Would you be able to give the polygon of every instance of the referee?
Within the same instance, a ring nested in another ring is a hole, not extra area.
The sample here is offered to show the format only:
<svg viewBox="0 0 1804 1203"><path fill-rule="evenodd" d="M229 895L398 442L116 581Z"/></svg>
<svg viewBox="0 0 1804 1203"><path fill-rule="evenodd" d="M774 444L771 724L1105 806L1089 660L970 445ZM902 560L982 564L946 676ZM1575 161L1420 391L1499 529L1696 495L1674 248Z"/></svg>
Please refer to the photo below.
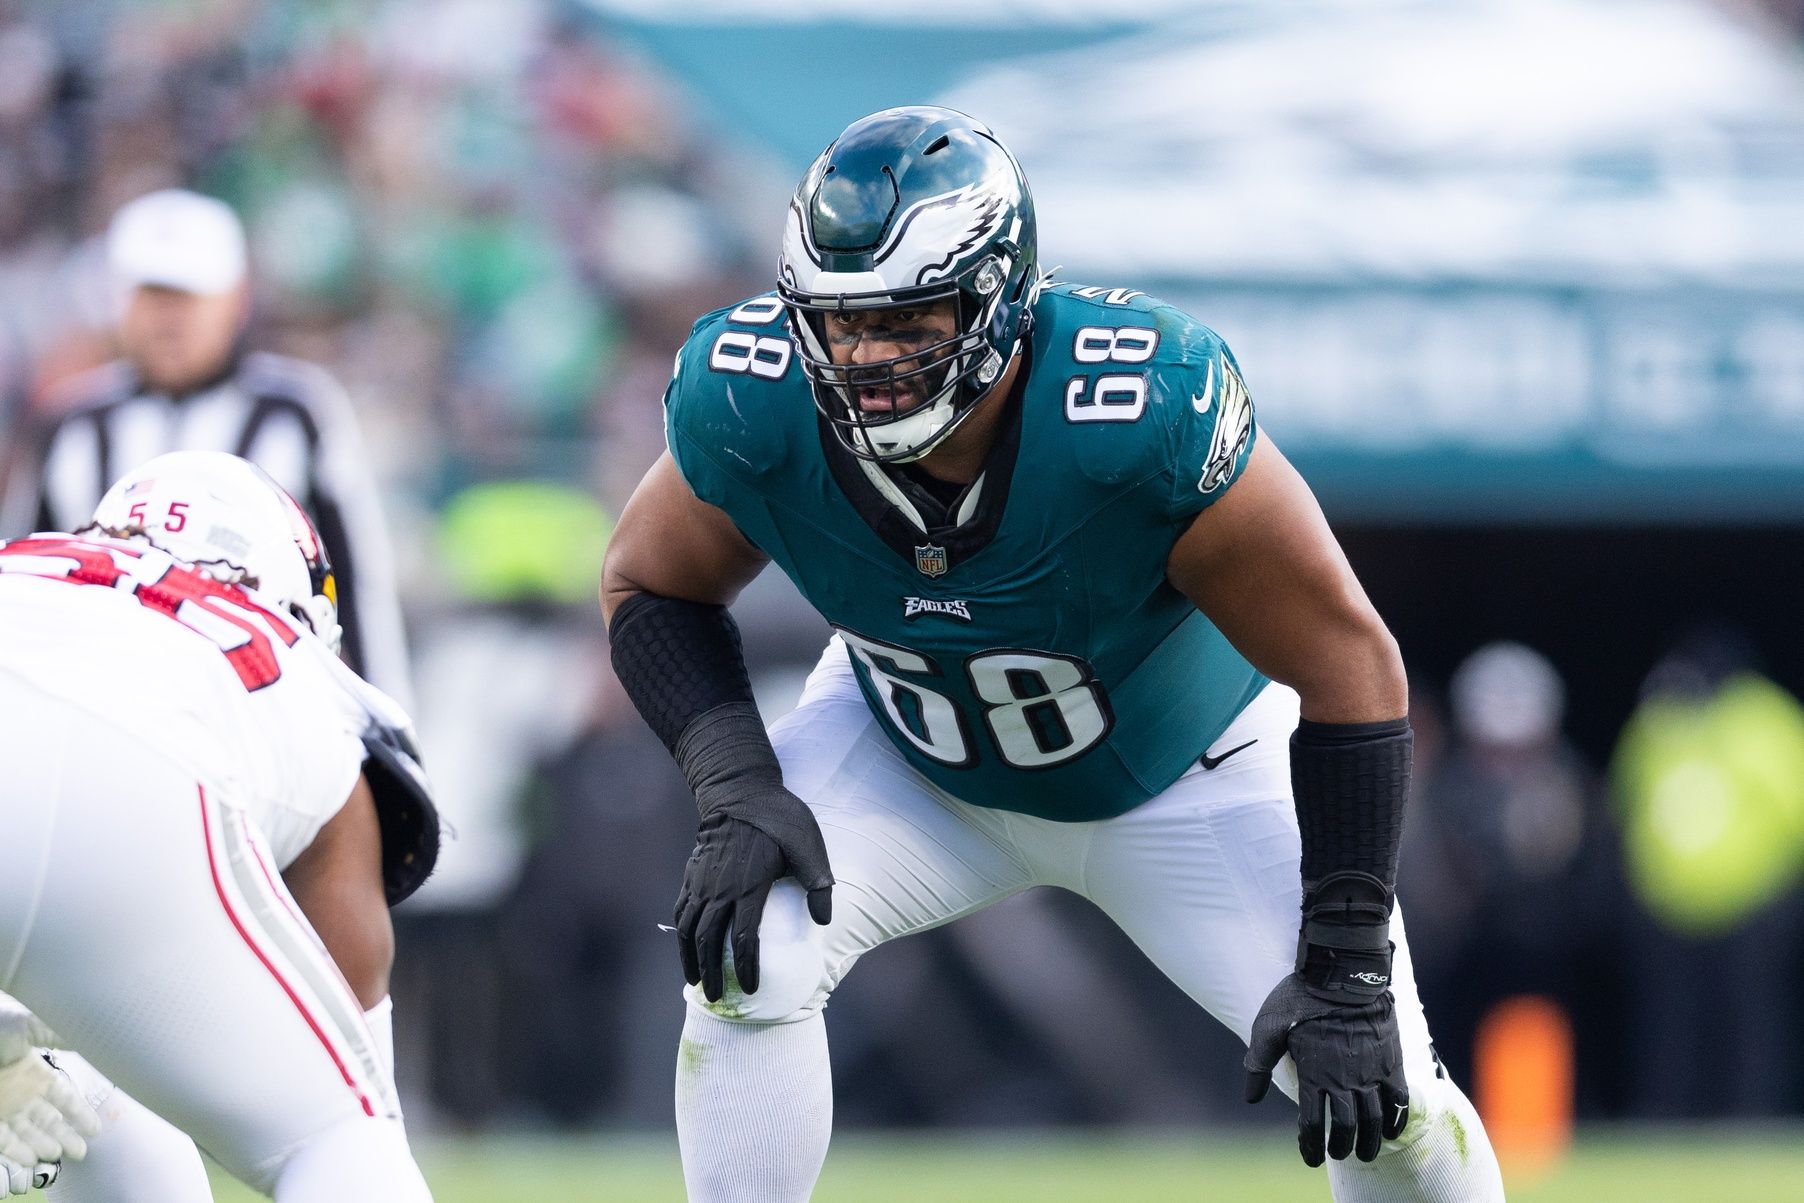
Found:
<svg viewBox="0 0 1804 1203"><path fill-rule="evenodd" d="M246 351L244 335L249 309L244 231L234 212L215 199L176 189L140 196L117 211L106 237L106 258L118 305L117 341L123 358L78 376L60 390L18 461L0 516L0 539L38 530L70 530L85 523L111 481L156 454L183 449L227 450L258 463L312 513L335 566L345 657L356 670L405 704L409 701L408 665L388 540L374 485L348 399L334 380L317 366L273 354Z"/></svg>

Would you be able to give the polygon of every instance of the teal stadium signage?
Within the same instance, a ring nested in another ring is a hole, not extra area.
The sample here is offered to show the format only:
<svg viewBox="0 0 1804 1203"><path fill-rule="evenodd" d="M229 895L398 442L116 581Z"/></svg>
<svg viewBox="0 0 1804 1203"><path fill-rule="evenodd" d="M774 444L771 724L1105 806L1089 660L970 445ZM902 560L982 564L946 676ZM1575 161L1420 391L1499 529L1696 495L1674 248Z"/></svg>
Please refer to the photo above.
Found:
<svg viewBox="0 0 1804 1203"><path fill-rule="evenodd" d="M1804 517L1804 293L1746 293L1697 288L1641 291L1487 285L1356 286L1186 285L1173 281L1166 296L1209 319L1235 347L1267 428L1297 461L1332 512L1345 518L1463 521L1796 521Z"/></svg>
<svg viewBox="0 0 1804 1203"><path fill-rule="evenodd" d="M772 214L826 135L863 111L927 99L979 115L1012 146L1036 191L1043 260L1077 283L1137 288L1177 303L1223 334L1237 354L1264 428L1294 456L1336 519L1416 522L1796 522L1804 518L1804 58L1775 32L1696 0L1362 0L1144 0L1132 6L1041 0L923 0L904 6L797 0L776 12L731 0L589 0L594 11L678 76L721 131L764 153Z"/></svg>

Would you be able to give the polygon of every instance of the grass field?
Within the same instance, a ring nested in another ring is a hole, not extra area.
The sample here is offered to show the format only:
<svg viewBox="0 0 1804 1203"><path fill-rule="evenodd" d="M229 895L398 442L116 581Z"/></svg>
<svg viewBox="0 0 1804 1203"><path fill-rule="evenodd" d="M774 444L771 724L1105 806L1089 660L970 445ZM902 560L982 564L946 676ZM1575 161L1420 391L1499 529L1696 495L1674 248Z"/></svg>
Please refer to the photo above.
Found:
<svg viewBox="0 0 1804 1203"><path fill-rule="evenodd" d="M1228 1203L1324 1203L1329 1197L1322 1173L1302 1167L1291 1145L1276 1141L1148 1139L1049 1132L1000 1136L848 1136L836 1139L815 1199L819 1203ZM1510 1182L1510 1203L1777 1203L1804 1198L1804 1131L1778 1128L1747 1136L1730 1129L1627 1128L1584 1135L1563 1165L1537 1183ZM642 1140L514 1137L421 1142L421 1156L439 1203L678 1203L683 1199L674 1138ZM219 1203L248 1203L253 1194L219 1177Z"/></svg>

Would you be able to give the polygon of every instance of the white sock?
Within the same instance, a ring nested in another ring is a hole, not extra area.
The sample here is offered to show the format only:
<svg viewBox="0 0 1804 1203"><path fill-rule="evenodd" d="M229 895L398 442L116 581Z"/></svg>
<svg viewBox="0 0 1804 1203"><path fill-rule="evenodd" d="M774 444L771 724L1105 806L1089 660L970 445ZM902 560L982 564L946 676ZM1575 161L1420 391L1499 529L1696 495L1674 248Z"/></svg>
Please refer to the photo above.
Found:
<svg viewBox="0 0 1804 1203"><path fill-rule="evenodd" d="M86 1159L64 1164L55 1183L44 1191L50 1203L211 1203L213 1196L200 1154L190 1138L112 1084L77 1054L58 1050L56 1060L100 1114L103 1126L100 1135L89 1140Z"/></svg>
<svg viewBox="0 0 1804 1203"><path fill-rule="evenodd" d="M806 1203L821 1170L830 1138L832 1115L831 1075L823 1017L819 1011L794 1023L762 1024L724 1021L690 1004L680 1046L676 1079L676 1119L689 1203Z"/></svg>
<svg viewBox="0 0 1804 1203"><path fill-rule="evenodd" d="M1505 1203L1498 1161L1474 1107L1451 1080L1437 1079L1426 1100L1412 1100L1412 1111L1426 1103L1410 1120L1410 1129L1396 1146L1387 1145L1376 1160L1366 1164L1352 1158L1327 1163L1332 1196L1336 1203Z"/></svg>
<svg viewBox="0 0 1804 1203"><path fill-rule="evenodd" d="M278 1203L431 1203L431 1194L412 1157L400 1121L360 1117L339 1124L310 1139L283 1164L275 1179L272 1195Z"/></svg>

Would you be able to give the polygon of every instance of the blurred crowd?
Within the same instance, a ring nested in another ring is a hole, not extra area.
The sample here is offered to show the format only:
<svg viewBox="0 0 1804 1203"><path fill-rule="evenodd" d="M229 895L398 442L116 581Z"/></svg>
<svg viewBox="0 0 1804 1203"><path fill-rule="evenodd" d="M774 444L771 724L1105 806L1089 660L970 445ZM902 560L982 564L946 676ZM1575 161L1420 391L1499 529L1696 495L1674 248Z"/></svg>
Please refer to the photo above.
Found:
<svg viewBox="0 0 1804 1203"><path fill-rule="evenodd" d="M112 212L134 196L176 185L226 199L251 232L254 343L327 366L353 398L388 502L413 640L422 737L456 837L443 879L402 912L397 1036L414 1114L452 1122L665 1125L681 1005L667 919L695 823L681 778L612 682L592 595L609 518L662 446L659 404L672 354L699 313L765 287L786 179L703 131L674 90L573 0L116 0L75 5L0 0L0 436L13 457L73 374L109 359L115 308L98 243ZM1804 713L1729 633L1705 632L1658 665L1610 763L1588 762L1563 734L1563 683L1547 659L1516 643L1479 648L1448 681L1416 685L1417 791L1405 846L1402 891L1418 974L1446 1062L1464 1078L1490 1008L1515 994L1551 997L1572 1022L1582 1115L1798 1114L1804 1094L1798 999L1804 998ZM1084 904L1042 890L884 951L834 997L840 1115L853 1123L1184 1122L1239 1119L1238 1048ZM788 622L788 637L748 637L769 709L783 706L823 631Z"/></svg>
<svg viewBox="0 0 1804 1203"><path fill-rule="evenodd" d="M258 345L329 365L357 400L396 498L434 509L467 483L525 473L567 481L616 506L659 446L656 413L673 348L698 313L735 297L769 257L765 216L744 207L747 179L721 147L703 143L657 76L586 26L581 6L549 0L393 0L292 5L263 0L136 0L76 5L8 1L0 6L0 386L14 422L71 373L105 359L112 302L97 260L96 237L121 203L160 187L187 186L232 203L252 233Z"/></svg>

